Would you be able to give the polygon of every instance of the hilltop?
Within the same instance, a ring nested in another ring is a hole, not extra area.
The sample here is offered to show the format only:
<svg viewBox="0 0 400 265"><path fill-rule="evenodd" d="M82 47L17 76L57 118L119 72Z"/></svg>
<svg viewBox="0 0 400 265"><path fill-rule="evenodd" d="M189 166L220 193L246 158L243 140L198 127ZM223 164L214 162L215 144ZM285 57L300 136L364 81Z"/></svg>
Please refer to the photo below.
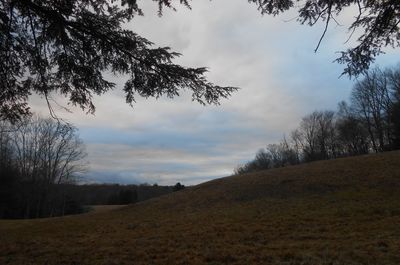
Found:
<svg viewBox="0 0 400 265"><path fill-rule="evenodd" d="M323 161L213 180L184 190L111 211L56 218L32 220L0 220L0 264L280 264L340 265L377 264L400 264L400 151L381 154Z"/></svg>

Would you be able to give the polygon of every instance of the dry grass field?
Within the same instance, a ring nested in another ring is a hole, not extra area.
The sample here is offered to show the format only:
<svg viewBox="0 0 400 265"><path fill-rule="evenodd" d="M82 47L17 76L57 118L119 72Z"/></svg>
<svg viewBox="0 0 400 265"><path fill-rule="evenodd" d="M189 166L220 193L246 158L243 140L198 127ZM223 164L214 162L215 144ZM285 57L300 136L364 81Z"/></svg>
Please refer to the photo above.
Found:
<svg viewBox="0 0 400 265"><path fill-rule="evenodd" d="M103 212L106 212L111 210L115 210L123 207L127 205L89 205L84 207L88 207L89 211L88 210L87 214L95 214Z"/></svg>
<svg viewBox="0 0 400 265"><path fill-rule="evenodd" d="M34 220L0 220L0 264L105 264L109 265L130 264L232 264L325 265L371 265L400 264L400 152L390 152L384 154L317 162L245 175L222 178L189 188L185 190L133 205L109 211L57 218Z"/></svg>

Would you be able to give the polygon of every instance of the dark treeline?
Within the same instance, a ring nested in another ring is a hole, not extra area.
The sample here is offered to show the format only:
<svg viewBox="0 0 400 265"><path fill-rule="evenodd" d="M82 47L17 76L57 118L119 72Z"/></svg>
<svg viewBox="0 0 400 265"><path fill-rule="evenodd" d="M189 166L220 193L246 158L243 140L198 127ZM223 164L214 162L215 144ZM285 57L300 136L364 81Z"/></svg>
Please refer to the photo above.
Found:
<svg viewBox="0 0 400 265"><path fill-rule="evenodd" d="M147 184L133 185L105 184L95 184L75 185L69 184L64 186L65 193L70 197L75 199L80 205L90 205L123 204L127 204L142 201L170 193L174 191L174 186L160 186L156 184L152 185Z"/></svg>
<svg viewBox="0 0 400 265"><path fill-rule="evenodd" d="M87 210L87 205L124 204L128 204L152 198L183 189L184 185L178 183L174 186L163 186L143 184L137 185L99 184L77 185L79 178L86 170L84 159L86 155L82 141L78 138L76 128L68 124L59 122L53 119L44 119L37 116L31 116L15 124L7 122L0 123L0 218L36 218L58 216L81 213Z"/></svg>
<svg viewBox="0 0 400 265"><path fill-rule="evenodd" d="M74 183L78 175L84 171L86 165L82 162L86 155L81 141L76 134L76 130L73 126L50 119L44 119L33 115L15 124L4 122L0 123L0 218L35 218L62 215L81 211L79 205L71 198L67 196L62 188L61 184Z"/></svg>
<svg viewBox="0 0 400 265"><path fill-rule="evenodd" d="M266 169L298 164L313 161L365 154L400 149L400 67L383 70L377 68L372 70L365 74L363 78L354 85L349 102L339 102L337 111L326 110L314 112L303 117L297 129L291 132L289 137L283 137L280 143L269 145L265 148L259 150L253 160L239 166L235 170L235 174L241 174Z"/></svg>

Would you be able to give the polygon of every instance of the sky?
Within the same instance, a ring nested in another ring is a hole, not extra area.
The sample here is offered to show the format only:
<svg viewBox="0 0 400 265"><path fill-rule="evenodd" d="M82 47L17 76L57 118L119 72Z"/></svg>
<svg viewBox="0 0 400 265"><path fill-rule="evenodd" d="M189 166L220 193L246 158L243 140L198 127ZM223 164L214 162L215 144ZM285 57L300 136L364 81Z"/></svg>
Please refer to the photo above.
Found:
<svg viewBox="0 0 400 265"><path fill-rule="evenodd" d="M183 91L179 98L138 99L133 108L126 104L122 88L126 77L106 74L109 79L117 84L116 89L99 97L94 97L96 112L92 115L70 107L72 114L54 106L57 115L75 125L88 153L89 170L84 177L85 182L132 184L139 183L170 185L180 182L185 185L192 185L232 174L235 167L253 158L257 150L277 141L297 127L302 117L315 110L335 110L339 101L348 99L355 80L340 76L345 66L333 62L341 50L354 43L354 39L344 45L348 37L347 27L355 13L349 10L338 18L340 26L332 23L316 54L314 50L323 31L323 24L312 27L301 25L295 20L297 13L289 12L276 17L262 16L255 6L244 0L197 0L192 2L192 10L176 5L176 11L165 10L162 17L157 16L157 5L151 1L138 1L146 15L134 19L125 26L159 46L168 46L183 55L174 62L190 67L209 67L208 79L217 85L241 87L230 98L222 100L220 106L203 106L191 101L191 93ZM389 50L377 59L376 65L383 67L393 66L398 63L400 52ZM49 115L44 99L34 96L31 100L32 110L44 116ZM61 106L66 104L62 98L54 97Z"/></svg>

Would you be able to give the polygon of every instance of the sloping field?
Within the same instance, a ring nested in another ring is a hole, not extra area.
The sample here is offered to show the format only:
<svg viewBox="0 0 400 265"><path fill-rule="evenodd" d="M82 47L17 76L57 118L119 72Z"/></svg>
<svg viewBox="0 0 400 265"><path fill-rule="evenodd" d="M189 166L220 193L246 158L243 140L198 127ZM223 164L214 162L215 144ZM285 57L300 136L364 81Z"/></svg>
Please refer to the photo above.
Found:
<svg viewBox="0 0 400 265"><path fill-rule="evenodd" d="M318 162L240 176L229 177L208 182L188 189L134 205L107 212L40 220L0 221L0 264L196 264L236 264L323 265L400 264L400 151L390 153Z"/></svg>

